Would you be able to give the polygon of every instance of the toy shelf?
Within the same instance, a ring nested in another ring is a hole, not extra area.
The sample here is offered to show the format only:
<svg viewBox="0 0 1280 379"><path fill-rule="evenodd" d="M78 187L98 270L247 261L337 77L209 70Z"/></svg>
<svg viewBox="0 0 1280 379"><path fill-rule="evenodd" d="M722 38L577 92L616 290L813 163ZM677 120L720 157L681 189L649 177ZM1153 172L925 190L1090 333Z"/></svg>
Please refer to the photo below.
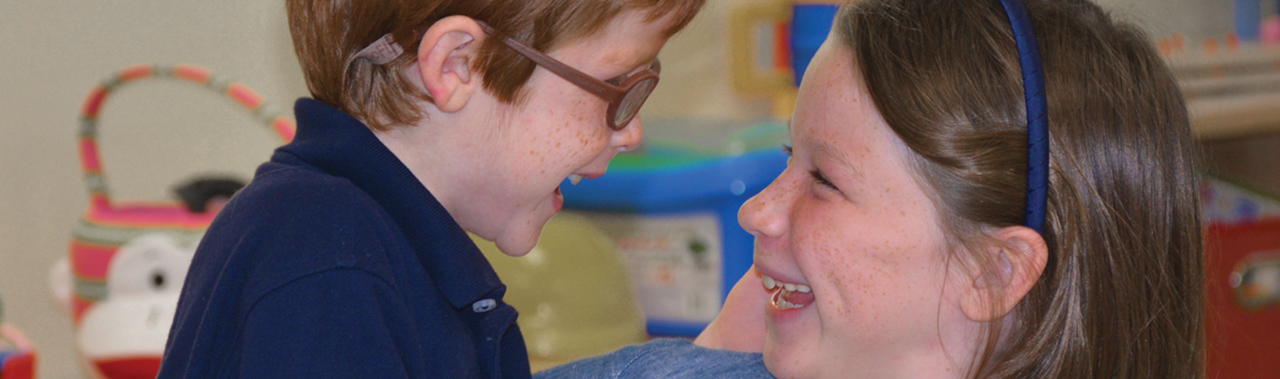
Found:
<svg viewBox="0 0 1280 379"><path fill-rule="evenodd" d="M1220 49L1214 44L1206 44L1205 48L1197 51L1165 51L1165 58L1178 81L1187 101L1193 132L1202 140L1222 139L1269 133L1280 132L1280 45L1265 45L1240 43L1229 45Z"/></svg>

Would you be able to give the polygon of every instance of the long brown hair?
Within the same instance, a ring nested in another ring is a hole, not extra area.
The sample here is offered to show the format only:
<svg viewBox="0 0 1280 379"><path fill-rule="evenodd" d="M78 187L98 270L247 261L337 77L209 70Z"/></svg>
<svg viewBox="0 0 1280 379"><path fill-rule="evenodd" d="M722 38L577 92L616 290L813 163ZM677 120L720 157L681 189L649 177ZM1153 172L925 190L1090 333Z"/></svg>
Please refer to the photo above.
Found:
<svg viewBox="0 0 1280 379"><path fill-rule="evenodd" d="M1038 282L1009 315L990 326L985 347L969 368L971 376L1027 378L1182 378L1203 376L1204 325L1203 255L1195 154L1185 104L1172 75L1141 30L1115 21L1097 6L1084 0L1025 0L1043 58L1048 102L1051 161L1047 219L1043 236L1048 245L1048 262ZM850 51L878 111L910 149L917 175L936 199L947 231L957 243L974 246L986 243L984 229L1022 224L1025 204L1027 142L1022 78L1010 24L998 0L866 0L840 10L834 35Z"/></svg>
<svg viewBox="0 0 1280 379"><path fill-rule="evenodd" d="M349 58L385 34L406 35L420 25L429 24L448 16L461 15L484 21L540 51L546 52L597 32L624 11L643 10L651 21L669 14L677 15L667 31L668 36L682 29L699 11L705 0L334 0L287 0L290 27L295 49L310 91L317 100L341 109L375 128L384 129L390 126L416 123L422 117L415 101L432 101L429 95L415 87L402 70L414 63L413 54L408 53L384 65L376 65L364 60L353 61L350 68L345 65ZM531 61L505 47L499 38L489 38L481 47L475 67L483 76L484 87L504 102L518 102L520 91L537 66ZM405 50L416 51L416 42Z"/></svg>

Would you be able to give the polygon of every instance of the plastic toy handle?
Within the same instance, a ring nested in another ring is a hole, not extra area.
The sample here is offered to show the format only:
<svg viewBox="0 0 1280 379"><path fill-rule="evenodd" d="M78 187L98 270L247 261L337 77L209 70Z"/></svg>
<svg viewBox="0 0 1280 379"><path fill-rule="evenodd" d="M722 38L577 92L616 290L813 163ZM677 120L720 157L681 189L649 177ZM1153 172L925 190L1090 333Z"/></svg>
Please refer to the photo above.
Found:
<svg viewBox="0 0 1280 379"><path fill-rule="evenodd" d="M784 25L792 17L792 1L776 0L764 3L738 5L731 11L729 23L730 49L730 68L735 88L744 93L757 94L774 94L779 91L789 89L793 86L794 79L790 70L761 70L756 63L757 47L755 40L757 27L763 23L769 22L775 25ZM778 28L779 33L785 32L785 28ZM778 39L786 38L779 35Z"/></svg>
<svg viewBox="0 0 1280 379"><path fill-rule="evenodd" d="M92 206L110 206L110 199L97 142L98 117L108 96L125 84L136 82L142 79L163 77L181 79L201 86L227 97L255 115L258 120L269 127L286 143L291 140L295 132L296 126L293 120L282 114L274 107L269 105L256 93L243 84L232 82L203 68L185 64L169 65L142 64L122 69L105 79L89 93L84 102L81 112L79 136L79 148L83 173L90 197Z"/></svg>
<svg viewBox="0 0 1280 379"><path fill-rule="evenodd" d="M50 268L48 279L49 290L58 309L69 314L73 311L73 302L72 298L74 290L74 277L70 265L69 257L64 255Z"/></svg>

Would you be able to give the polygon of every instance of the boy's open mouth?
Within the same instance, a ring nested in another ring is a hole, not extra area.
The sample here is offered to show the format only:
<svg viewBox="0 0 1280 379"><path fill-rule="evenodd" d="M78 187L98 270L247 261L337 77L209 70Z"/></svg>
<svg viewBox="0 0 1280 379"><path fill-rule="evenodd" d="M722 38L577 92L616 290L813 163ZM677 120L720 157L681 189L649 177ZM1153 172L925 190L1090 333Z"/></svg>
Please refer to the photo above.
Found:
<svg viewBox="0 0 1280 379"><path fill-rule="evenodd" d="M766 290L774 292L771 298L772 305L780 309L793 309L805 307L814 301L814 297L809 286L802 284L785 283L777 280L767 275L762 275L762 281Z"/></svg>

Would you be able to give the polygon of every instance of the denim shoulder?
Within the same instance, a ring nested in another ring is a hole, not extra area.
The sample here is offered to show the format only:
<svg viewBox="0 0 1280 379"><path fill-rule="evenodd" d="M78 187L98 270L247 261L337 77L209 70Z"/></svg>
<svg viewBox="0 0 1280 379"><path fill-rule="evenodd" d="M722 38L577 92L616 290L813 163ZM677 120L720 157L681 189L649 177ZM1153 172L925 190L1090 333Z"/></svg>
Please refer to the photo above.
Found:
<svg viewBox="0 0 1280 379"><path fill-rule="evenodd" d="M765 368L761 353L747 353L699 347L684 339L660 338L643 344L626 347L612 353L572 362L534 374L534 378L546 379L579 378L718 378L724 377L743 378L774 378Z"/></svg>

